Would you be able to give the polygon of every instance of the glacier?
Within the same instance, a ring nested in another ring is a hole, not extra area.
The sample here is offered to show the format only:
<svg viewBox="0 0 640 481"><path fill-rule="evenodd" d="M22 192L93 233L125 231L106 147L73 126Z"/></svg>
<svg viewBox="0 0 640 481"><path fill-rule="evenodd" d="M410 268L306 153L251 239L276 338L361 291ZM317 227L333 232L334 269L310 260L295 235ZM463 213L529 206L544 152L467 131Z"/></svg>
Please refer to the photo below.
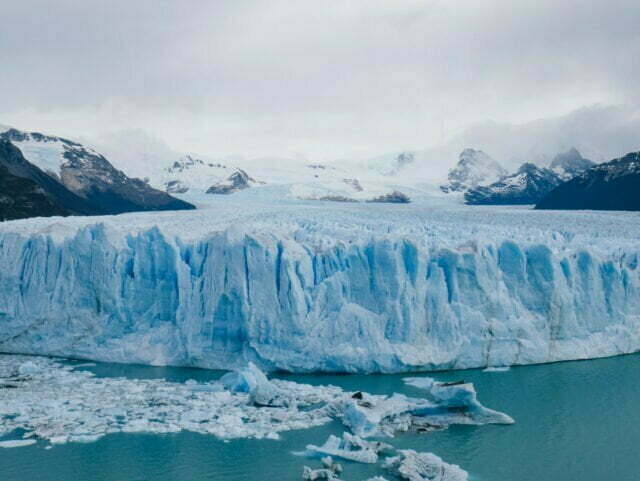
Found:
<svg viewBox="0 0 640 481"><path fill-rule="evenodd" d="M347 372L394 372L505 366L599 357L640 350L639 250L640 224L634 213L544 212L520 208L473 207L417 200L411 205L370 205L263 199L267 186L259 194L248 192L213 200L191 199L202 209L188 212L140 213L98 217L30 219L0 223L0 352L59 356L98 361L234 369L252 362L263 370Z"/></svg>

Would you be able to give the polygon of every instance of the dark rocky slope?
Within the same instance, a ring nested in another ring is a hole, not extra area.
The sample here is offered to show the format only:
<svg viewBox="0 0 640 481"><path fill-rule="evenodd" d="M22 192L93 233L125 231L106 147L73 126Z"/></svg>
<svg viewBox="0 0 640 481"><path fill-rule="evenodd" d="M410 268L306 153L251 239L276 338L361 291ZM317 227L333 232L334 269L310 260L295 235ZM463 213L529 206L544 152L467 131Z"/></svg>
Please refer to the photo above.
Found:
<svg viewBox="0 0 640 481"><path fill-rule="evenodd" d="M536 205L536 209L579 209L602 210L620 210L635 211L640 210L640 151L628 154L621 158L595 166L554 189Z"/></svg>

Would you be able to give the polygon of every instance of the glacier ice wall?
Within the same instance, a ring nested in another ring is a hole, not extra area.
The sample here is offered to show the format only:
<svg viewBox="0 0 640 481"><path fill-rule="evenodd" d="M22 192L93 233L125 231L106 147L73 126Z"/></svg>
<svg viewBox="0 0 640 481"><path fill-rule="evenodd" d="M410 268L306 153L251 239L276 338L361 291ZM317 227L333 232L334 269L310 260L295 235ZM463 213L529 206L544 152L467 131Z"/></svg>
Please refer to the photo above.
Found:
<svg viewBox="0 0 640 481"><path fill-rule="evenodd" d="M640 350L640 310L638 254L616 249L610 255L584 248L557 250L542 243L507 240L468 243L454 248L413 235L383 236L369 235L323 243L311 233L226 229L186 242L152 228L123 236L123 243L114 243L100 225L86 225L61 241L46 235L0 231L0 352L55 355L107 361L233 369L251 360L265 369L384 372L511 365L597 357Z"/></svg>

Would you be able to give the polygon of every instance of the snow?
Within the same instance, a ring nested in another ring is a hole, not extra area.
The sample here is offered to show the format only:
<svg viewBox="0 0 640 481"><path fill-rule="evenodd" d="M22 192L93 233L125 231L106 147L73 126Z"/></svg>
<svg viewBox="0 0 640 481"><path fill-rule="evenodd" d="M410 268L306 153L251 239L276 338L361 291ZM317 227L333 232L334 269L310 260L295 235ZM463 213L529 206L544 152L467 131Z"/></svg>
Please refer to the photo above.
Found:
<svg viewBox="0 0 640 481"><path fill-rule="evenodd" d="M393 205L302 201L282 197L278 186L264 187L226 196L183 196L202 207L196 211L125 214L119 216L30 219L0 223L0 340L0 351L65 356L90 360L232 369L254 362L261 370L390 372L499 366L591 358L640 350L639 248L640 224L636 213L536 211L522 208L470 207L412 193L413 204Z"/></svg>
<svg viewBox="0 0 640 481"><path fill-rule="evenodd" d="M44 136L36 133L20 132L20 135L25 137L21 140L11 139L12 144L19 148L26 160L33 164L42 170L59 178L61 175L62 166L68 161L65 157L65 152L75 152L81 156L87 153L95 155L99 155L93 150L85 147L79 144L73 144L58 137Z"/></svg>
<svg viewBox="0 0 640 481"><path fill-rule="evenodd" d="M58 176L60 175L62 164L67 160L63 157L67 147L62 141L41 141L30 138L28 140L20 141L11 141L15 146L19 148L25 158L30 162L45 172L54 174Z"/></svg>
<svg viewBox="0 0 640 481"><path fill-rule="evenodd" d="M153 187L163 190L185 190L191 193L204 193L213 185L221 186L231 184L229 178L234 172L243 171L252 179L248 186L255 189L262 189L274 186L283 198L320 200L325 199L359 201L367 201L390 193L394 190L403 191L407 189L424 188L425 179L420 175L418 179L411 172L415 166L406 159L412 158L406 153L399 162L406 167L399 175L396 171L390 176L386 171L373 169L369 163L361 165L356 162L314 162L303 159L279 158L233 158L215 159L204 156L186 155L162 165L150 167L145 175Z"/></svg>
<svg viewBox="0 0 640 481"><path fill-rule="evenodd" d="M458 164L449 171L447 183L443 184L442 189L447 192L454 192L465 191L479 186L490 185L506 175L507 171L488 155L481 151L468 148L460 152Z"/></svg>

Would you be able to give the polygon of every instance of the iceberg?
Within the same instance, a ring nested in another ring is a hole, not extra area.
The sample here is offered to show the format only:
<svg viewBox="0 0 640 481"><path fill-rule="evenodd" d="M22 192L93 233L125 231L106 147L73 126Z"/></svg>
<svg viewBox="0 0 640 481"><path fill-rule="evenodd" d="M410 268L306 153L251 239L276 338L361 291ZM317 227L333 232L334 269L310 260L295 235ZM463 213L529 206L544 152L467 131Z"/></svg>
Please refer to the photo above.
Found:
<svg viewBox="0 0 640 481"><path fill-rule="evenodd" d="M291 401L285 392L269 381L264 373L254 364L250 362L247 367L234 372L226 373L220 380L224 387L234 393L245 393L249 394L251 402L257 405L278 407L288 405Z"/></svg>
<svg viewBox="0 0 640 481"><path fill-rule="evenodd" d="M422 400L413 400L401 394L394 394L390 396L375 396L362 393L362 399L352 398L347 401L343 416L343 423L351 429L353 433L364 438L378 436L392 436L397 431L407 431L411 426L411 411L421 405L432 405Z"/></svg>
<svg viewBox="0 0 640 481"><path fill-rule="evenodd" d="M427 398L435 403L435 406L415 407L411 413L416 416L422 416L429 415L433 419L437 418L442 425L453 424L511 424L515 421L508 415L485 407L477 399L477 394L473 385L462 381L450 383L440 382L428 377L413 377L403 379L406 384L426 391Z"/></svg>
<svg viewBox="0 0 640 481"><path fill-rule="evenodd" d="M379 453L385 454L394 450L389 444L376 441L366 441L356 436L345 432L341 439L331 434L323 446L307 445L306 450L300 454L309 457L321 458L328 456L356 462L374 464L378 462Z"/></svg>
<svg viewBox="0 0 640 481"><path fill-rule="evenodd" d="M414 398L396 393L388 396L360 393L356 398L352 397L345 401L342 410L342 421L356 435L364 438L379 436L392 436L397 432L412 430L423 432L446 428L454 424L513 424L514 420L506 414L486 408L478 401L474 387L469 383L455 384L441 383L429 378L406 378L405 383L426 391L426 398Z"/></svg>
<svg viewBox="0 0 640 481"><path fill-rule="evenodd" d="M422 453L411 450L400 450L398 456L392 458L388 458L385 462L384 467L392 471L401 478L410 481L468 481L468 473L456 465L446 463L439 457L432 453Z"/></svg>
<svg viewBox="0 0 640 481"><path fill-rule="evenodd" d="M336 481L340 481L337 474L332 470L327 468L313 469L307 466L303 466L303 472L302 479L306 481L315 481L319 480Z"/></svg>
<svg viewBox="0 0 640 481"><path fill-rule="evenodd" d="M252 362L261 369L295 372L401 372L505 366L599 357L640 350L640 223L629 213L556 212L498 208L410 205L307 205L303 203L251 204L249 192L216 201L216 209L106 217L30 219L0 223L0 348L1 352L59 356L98 361L234 369Z"/></svg>

